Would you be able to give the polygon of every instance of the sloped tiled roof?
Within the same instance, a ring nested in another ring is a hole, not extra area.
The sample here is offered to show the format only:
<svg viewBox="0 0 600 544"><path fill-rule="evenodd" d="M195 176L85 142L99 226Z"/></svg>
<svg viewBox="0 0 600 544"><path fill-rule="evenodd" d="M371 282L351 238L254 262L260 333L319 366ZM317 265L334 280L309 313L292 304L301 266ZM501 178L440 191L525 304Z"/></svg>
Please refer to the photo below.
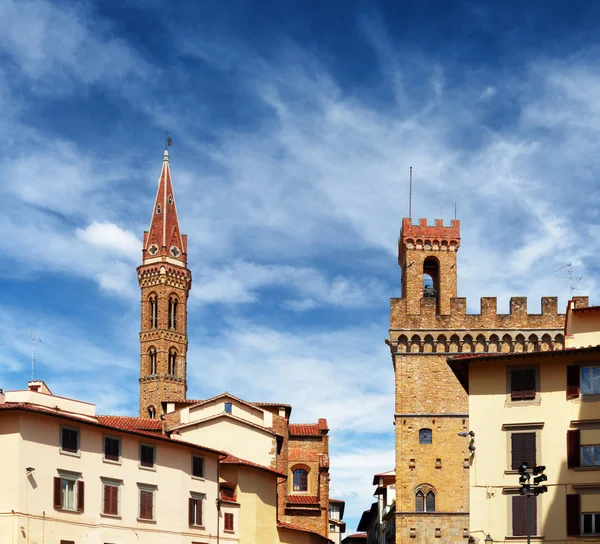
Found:
<svg viewBox="0 0 600 544"><path fill-rule="evenodd" d="M290 494L287 499L287 503L302 504L318 504L319 502L317 496L305 495L300 495Z"/></svg>
<svg viewBox="0 0 600 544"><path fill-rule="evenodd" d="M161 420L156 419L122 416L102 415L98 415L97 418L100 423L106 425L126 430L152 430L161 431Z"/></svg>
<svg viewBox="0 0 600 544"><path fill-rule="evenodd" d="M333 544L333 541L321 535L315 531L308 529L295 525L289 523L278 521L276 525L280 528L291 530L299 531L316 535L323 539L324 541L329 542Z"/></svg>
<svg viewBox="0 0 600 544"><path fill-rule="evenodd" d="M316 424L312 423L308 424L289 424L289 432L290 436L319 436L323 434L327 434L328 429L327 420L322 417Z"/></svg>
<svg viewBox="0 0 600 544"><path fill-rule="evenodd" d="M262 465L243 459L237 457L230 454L225 454L227 456L219 461L224 464L228 464L246 466L263 470L279 477L288 478L285 474L269 467Z"/></svg>

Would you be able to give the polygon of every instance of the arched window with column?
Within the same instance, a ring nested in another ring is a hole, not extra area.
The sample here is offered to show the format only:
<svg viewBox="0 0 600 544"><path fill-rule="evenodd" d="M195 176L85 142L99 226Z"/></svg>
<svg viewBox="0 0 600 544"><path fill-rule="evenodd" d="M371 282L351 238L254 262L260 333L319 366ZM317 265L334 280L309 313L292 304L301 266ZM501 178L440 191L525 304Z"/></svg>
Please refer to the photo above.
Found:
<svg viewBox="0 0 600 544"><path fill-rule="evenodd" d="M177 350L173 347L169 349L168 360L168 374L172 376L176 375Z"/></svg>
<svg viewBox="0 0 600 544"><path fill-rule="evenodd" d="M416 488L415 493L415 512L435 512L436 495L434 490L432 486L428 484L422 484Z"/></svg>
<svg viewBox="0 0 600 544"><path fill-rule="evenodd" d="M156 293L151 293L148 298L149 306L149 328L153 329L157 328L158 324L158 302Z"/></svg>
<svg viewBox="0 0 600 544"><path fill-rule="evenodd" d="M177 329L177 316L178 298L174 295L169 295L168 318L168 328L175 330Z"/></svg>
<svg viewBox="0 0 600 544"><path fill-rule="evenodd" d="M155 419L156 417L156 411L154 406L150 405L147 410L148 410L148 415L150 419Z"/></svg>
<svg viewBox="0 0 600 544"><path fill-rule="evenodd" d="M153 375L157 373L157 354L156 349L153 345L148 349L149 365L149 374Z"/></svg>

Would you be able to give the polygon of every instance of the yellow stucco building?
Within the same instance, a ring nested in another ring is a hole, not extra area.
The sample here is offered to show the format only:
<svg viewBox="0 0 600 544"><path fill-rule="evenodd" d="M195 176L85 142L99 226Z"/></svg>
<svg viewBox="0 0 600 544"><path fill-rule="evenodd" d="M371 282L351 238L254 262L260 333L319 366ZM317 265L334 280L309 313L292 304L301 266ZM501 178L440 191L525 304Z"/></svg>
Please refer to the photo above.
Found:
<svg viewBox="0 0 600 544"><path fill-rule="evenodd" d="M470 482L470 514L469 535L473 541L484 541L488 534L496 542L525 542L527 531L527 499L530 506L530 526L532 539L548 542L586 542L600 538L600 345L590 346L587 336L584 342L587 347L550 351L539 351L524 353L473 354L448 358L448 364L468 394L471 436L463 437L475 447L469 460ZM520 494L518 466L525 460L530 466L545 465L548 492L528 499ZM590 322L596 319L597 311L587 311L587 299L579 298L568 305L577 317L590 316ZM570 340L576 344L578 331L590 334L589 327L579 322Z"/></svg>

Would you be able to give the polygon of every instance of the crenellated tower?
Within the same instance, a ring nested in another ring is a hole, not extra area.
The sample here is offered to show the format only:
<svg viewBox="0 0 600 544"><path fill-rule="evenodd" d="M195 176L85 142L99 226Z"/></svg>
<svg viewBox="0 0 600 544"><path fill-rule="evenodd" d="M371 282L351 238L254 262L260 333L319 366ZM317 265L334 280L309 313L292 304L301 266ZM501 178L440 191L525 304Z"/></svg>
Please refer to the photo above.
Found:
<svg viewBox="0 0 600 544"><path fill-rule="evenodd" d="M497 314L497 300L489 296L481 299L480 313L468 315L466 299L457 296L457 254L460 244L460 223L456 219L446 226L441 219L429 226L424 218L416 224L404 217L398 247L398 262L402 271L402 298L391 299L389 337L387 341L391 351L395 375L396 491L395 515L396 543L424 544L437 541L448 543L466 543L469 537L469 474L474 458L467 438L458 435L469 432L468 398L445 361L449 356L473 352L491 353L502 352L520 352L561 349L564 344L563 329L565 316L558 314L558 300L554 297L542 297L540 314L528 314L526 297L512 297L509 314Z"/></svg>
<svg viewBox="0 0 600 544"><path fill-rule="evenodd" d="M170 169L168 152L166 148L149 230L144 233L142 253L142 265L137 268L138 277L141 293L140 372L140 416L153 418L162 415L162 401L186 399L187 386L187 302L192 281L191 273L187 266L187 236L180 231Z"/></svg>

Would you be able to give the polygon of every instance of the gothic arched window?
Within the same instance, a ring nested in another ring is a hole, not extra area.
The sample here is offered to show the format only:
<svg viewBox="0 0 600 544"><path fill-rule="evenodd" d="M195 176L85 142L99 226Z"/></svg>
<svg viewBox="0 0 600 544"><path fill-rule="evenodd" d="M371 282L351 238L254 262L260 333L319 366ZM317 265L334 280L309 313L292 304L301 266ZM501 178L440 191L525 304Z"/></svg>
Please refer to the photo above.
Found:
<svg viewBox="0 0 600 544"><path fill-rule="evenodd" d="M422 444L432 444L432 430L428 428L423 428L419 430L419 443Z"/></svg>
<svg viewBox="0 0 600 544"><path fill-rule="evenodd" d="M174 348L170 348L168 356L168 374L173 376L176 374L176 370L177 350Z"/></svg>
<svg viewBox="0 0 600 544"><path fill-rule="evenodd" d="M426 497L426 511L429 512L435 512L435 496L434 492L430 490L427 494Z"/></svg>
<svg viewBox="0 0 600 544"><path fill-rule="evenodd" d="M304 469L300 468L293 471L293 491L308 491L308 472Z"/></svg>
<svg viewBox="0 0 600 544"><path fill-rule="evenodd" d="M424 484L417 489L415 493L415 512L435 512L435 493L430 485Z"/></svg>
<svg viewBox="0 0 600 544"><path fill-rule="evenodd" d="M150 366L150 374L153 375L157 373L157 357L156 348L152 346L152 347L149 348L148 353Z"/></svg>
<svg viewBox="0 0 600 544"><path fill-rule="evenodd" d="M151 293L148 298L149 302L150 309L149 318L150 322L149 323L151 329L157 328L158 312L157 296L155 293Z"/></svg>
<svg viewBox="0 0 600 544"><path fill-rule="evenodd" d="M174 294L169 297L168 318L168 329L177 329L177 313L178 299Z"/></svg>
<svg viewBox="0 0 600 544"><path fill-rule="evenodd" d="M155 407L151 405L151 406L148 407L148 414L149 418L154 419L156 418L156 412Z"/></svg>

